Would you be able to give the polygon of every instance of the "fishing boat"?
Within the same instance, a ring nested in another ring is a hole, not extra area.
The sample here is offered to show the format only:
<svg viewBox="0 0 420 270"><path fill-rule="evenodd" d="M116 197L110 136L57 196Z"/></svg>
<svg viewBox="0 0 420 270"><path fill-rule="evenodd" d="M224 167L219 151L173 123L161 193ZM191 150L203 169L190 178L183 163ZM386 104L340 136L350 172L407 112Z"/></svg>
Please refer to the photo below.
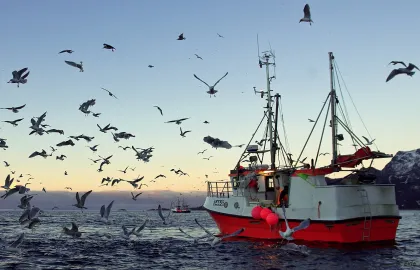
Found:
<svg viewBox="0 0 420 270"><path fill-rule="evenodd" d="M178 199L177 205L173 208L172 209L172 213L189 213L191 212L189 208L189 205L185 204L184 199L182 200L182 204L179 198Z"/></svg>
<svg viewBox="0 0 420 270"><path fill-rule="evenodd" d="M279 94L272 95L270 85L275 76L270 76L270 70L275 64L275 56L272 51L268 51L259 56L259 68L265 66L267 89L260 95L267 98L264 116L234 168L229 174L230 180L223 182L208 182L207 195L204 206L215 222L222 234L229 234L241 228L245 229L241 237L264 239L282 239L279 231L287 231L282 209L284 205L288 224L292 228L309 218L311 223L306 229L295 232L292 237L298 242L314 242L342 244L364 244L368 242L394 242L398 225L401 218L395 195L395 186L391 184L375 184L375 176L367 172L375 159L392 158L392 155L370 149L374 142L360 140L352 129L346 112L341 116L336 112L341 112L343 103L336 91L341 89L341 84L336 85L339 72L333 53L329 52L329 65L330 91L316 120L311 120L313 127L298 158L293 161L288 144L282 111L280 115L281 126L279 122L279 106L281 112L281 102ZM317 153L311 154L314 158L305 164L306 159L300 160L315 128L319 122L322 130L321 140L317 142ZM320 153L322 139L325 135L325 129L330 129L331 160L327 160L328 164L324 166L318 165L320 156L325 157L328 153ZM350 174L338 185L331 185L327 176L335 173L346 174ZM265 118L267 124L263 139L255 145L251 144ZM342 150L340 142L349 145L351 140L355 152L345 155L339 154ZM278 218L263 219L262 209L267 209ZM363 161L371 162L369 167L364 167ZM280 138L279 125L285 135ZM264 163L265 153L269 160L269 164ZM339 132L347 132L346 137Z"/></svg>

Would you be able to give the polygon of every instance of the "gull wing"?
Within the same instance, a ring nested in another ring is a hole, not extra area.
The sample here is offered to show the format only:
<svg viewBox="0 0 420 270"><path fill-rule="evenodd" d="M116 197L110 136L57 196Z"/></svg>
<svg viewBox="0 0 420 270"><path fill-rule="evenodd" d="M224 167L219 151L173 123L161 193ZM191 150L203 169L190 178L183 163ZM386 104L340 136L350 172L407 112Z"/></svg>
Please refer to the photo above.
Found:
<svg viewBox="0 0 420 270"><path fill-rule="evenodd" d="M21 223L26 220L30 218L29 217L30 209L26 209L22 214L19 219L20 224Z"/></svg>
<svg viewBox="0 0 420 270"><path fill-rule="evenodd" d="M105 205L102 205L100 210L100 214L103 219L105 212Z"/></svg>
<svg viewBox="0 0 420 270"><path fill-rule="evenodd" d="M308 4L307 3L304 7L303 12L304 10L304 17L306 18L310 18L311 14L310 13L310 8Z"/></svg>
<svg viewBox="0 0 420 270"><path fill-rule="evenodd" d="M16 240L10 244L10 247L14 248L18 248L22 243L24 239L25 233L22 233L17 240Z"/></svg>
<svg viewBox="0 0 420 270"><path fill-rule="evenodd" d="M163 221L165 222L165 219L162 213L162 209L160 204L158 207L158 214Z"/></svg>
<svg viewBox="0 0 420 270"><path fill-rule="evenodd" d="M25 103L24 105L17 107L14 108L17 109L18 109L18 110L23 108L27 105ZM29 74L29 73L28 72L28 74Z"/></svg>
<svg viewBox="0 0 420 270"><path fill-rule="evenodd" d="M70 230L74 232L78 232L78 225L77 227L76 223L72 222L72 226Z"/></svg>
<svg viewBox="0 0 420 270"><path fill-rule="evenodd" d="M309 227L310 225L310 220L309 218L303 221L297 226L292 229L293 232L297 232L297 231L305 229Z"/></svg>
<svg viewBox="0 0 420 270"><path fill-rule="evenodd" d="M173 120L165 122L166 123L171 123L179 121L177 120Z"/></svg>
<svg viewBox="0 0 420 270"><path fill-rule="evenodd" d="M194 74L194 77L205 84L210 88L210 87L207 83L202 80L197 76Z"/></svg>
<svg viewBox="0 0 420 270"><path fill-rule="evenodd" d="M66 61L64 62L71 66L78 68L78 64L74 63L76 62L68 61Z"/></svg>
<svg viewBox="0 0 420 270"><path fill-rule="evenodd" d="M81 202L84 207L85 201L87 197L92 191L91 189L90 191L86 192L81 198Z"/></svg>
<svg viewBox="0 0 420 270"><path fill-rule="evenodd" d="M246 228L242 228L230 234L222 236L219 238L223 239L231 237L233 237L237 236L242 233L245 229Z"/></svg>
<svg viewBox="0 0 420 270"><path fill-rule="evenodd" d="M198 226L202 229L209 235L213 237L214 237L214 234L213 234L201 225L196 218L194 219Z"/></svg>
<svg viewBox="0 0 420 270"><path fill-rule="evenodd" d="M409 70L413 70L415 68L418 70L420 70L417 66L411 63L410 62L407 68Z"/></svg>
<svg viewBox="0 0 420 270"><path fill-rule="evenodd" d="M5 185L6 187L10 187L11 183L10 178L10 174L6 177L5 181Z"/></svg>
<svg viewBox="0 0 420 270"><path fill-rule="evenodd" d="M27 72L29 73L27 73L22 76L21 75L21 79L26 79L30 73L30 71Z"/></svg>
<svg viewBox="0 0 420 270"><path fill-rule="evenodd" d="M362 136L366 141L368 143L371 141L367 140L369 139L364 136Z"/></svg>
<svg viewBox="0 0 420 270"><path fill-rule="evenodd" d="M17 79L20 79L21 78L23 73L25 73L28 69L29 68L24 68L22 69L17 72L17 77L18 75Z"/></svg>
<svg viewBox="0 0 420 270"><path fill-rule="evenodd" d="M31 220L37 217L41 210L37 207L33 207L30 211L29 214L29 219Z"/></svg>
<svg viewBox="0 0 420 270"><path fill-rule="evenodd" d="M79 194L77 191L76 196L77 204L80 204L80 199Z"/></svg>
<svg viewBox="0 0 420 270"><path fill-rule="evenodd" d="M407 67L405 63L402 61L392 61L387 65L391 64L395 64L393 65L400 64L401 64L405 66L406 67Z"/></svg>
<svg viewBox="0 0 420 270"><path fill-rule="evenodd" d="M140 232L145 228L148 221L148 219L146 219L144 223L136 230L136 233L139 233Z"/></svg>
<svg viewBox="0 0 420 270"><path fill-rule="evenodd" d="M105 213L105 217L107 220L109 216L114 202L113 200L107 207Z"/></svg>
<svg viewBox="0 0 420 270"><path fill-rule="evenodd" d="M228 75L228 72L226 72L226 74L215 83L213 87L215 87L222 79Z"/></svg>
<svg viewBox="0 0 420 270"><path fill-rule="evenodd" d="M400 69L395 69L393 70L392 70L388 77L387 76L386 82L390 81L392 79L397 75L401 73L399 70Z"/></svg>
<svg viewBox="0 0 420 270"><path fill-rule="evenodd" d="M289 230L290 229L286 216L286 212L284 204L282 206L283 214L286 225L286 229Z"/></svg>

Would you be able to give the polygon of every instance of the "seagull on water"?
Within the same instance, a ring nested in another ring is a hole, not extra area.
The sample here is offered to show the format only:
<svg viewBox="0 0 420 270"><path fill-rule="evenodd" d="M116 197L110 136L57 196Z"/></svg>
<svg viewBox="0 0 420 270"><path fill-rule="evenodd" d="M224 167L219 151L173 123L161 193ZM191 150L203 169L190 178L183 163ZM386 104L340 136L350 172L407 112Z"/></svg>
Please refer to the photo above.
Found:
<svg viewBox="0 0 420 270"><path fill-rule="evenodd" d="M209 90L207 92L210 96L210 98L213 94L215 97L215 95L218 91L219 90L215 90L215 86L225 77L229 74L228 73L227 71L226 74L222 77L212 86L209 85L194 74L194 77L205 84L205 85L209 87Z"/></svg>
<svg viewBox="0 0 420 270"><path fill-rule="evenodd" d="M16 107L14 107L0 108L1 109L5 109L10 110L14 113L18 113L20 109L24 108L26 105L25 103L24 105Z"/></svg>
<svg viewBox="0 0 420 270"><path fill-rule="evenodd" d="M409 63L409 65L403 68L393 69L387 78L386 81L387 82L394 78L397 75L401 74L405 74L411 77L412 76L416 73L413 71L412 71L414 68L418 70L420 70L417 66L411 63ZM405 64L403 65L405 66Z"/></svg>
<svg viewBox="0 0 420 270"><path fill-rule="evenodd" d="M67 235L71 236L75 238L77 237L77 238L81 237L81 232L79 232L78 225L77 227L76 223L72 222L72 226L71 229L66 228L68 227L63 227L63 233Z"/></svg>
<svg viewBox="0 0 420 270"><path fill-rule="evenodd" d="M105 209L105 205L102 205L101 209L100 210L101 220L106 223L110 222L109 221L108 219L114 202L113 200Z"/></svg>
<svg viewBox="0 0 420 270"><path fill-rule="evenodd" d="M85 205L85 201L87 197L92 191L91 189L90 191L86 192L80 199L79 194L77 191L76 196L77 204L72 205L74 206L81 209L83 212L83 209L88 209L83 205Z"/></svg>
<svg viewBox="0 0 420 270"><path fill-rule="evenodd" d="M311 26L311 22L312 24L313 22L311 18L311 15L310 8L308 4L307 3L304 7L303 12L304 10L304 16L299 22L299 23L302 22L309 22Z"/></svg>
<svg viewBox="0 0 420 270"><path fill-rule="evenodd" d="M225 235L221 236L216 236L209 231L200 224L196 218L195 221L200 228L206 232L208 236L213 238L213 240L210 244L212 247L219 243L224 239L232 237L235 237L239 235L246 230L244 229L246 228L242 228L230 234Z"/></svg>
<svg viewBox="0 0 420 270"><path fill-rule="evenodd" d="M65 63L67 63L69 65L74 67L79 68L80 73L81 72L84 72L83 66L83 62L81 60L80 64L78 64L72 61L65 61Z"/></svg>
<svg viewBox="0 0 420 270"><path fill-rule="evenodd" d="M28 69L29 68L24 68L18 71L16 71L16 70L12 72L13 77L14 78L10 79L8 83L16 83L17 85L18 88L19 86L19 84L25 84L27 83L27 79L26 79L30 72L29 70L26 74L24 74Z"/></svg>
<svg viewBox="0 0 420 270"><path fill-rule="evenodd" d="M287 240L290 241L295 239L291 236L296 232L307 228L310 226L310 219L303 220L299 225L293 228L290 228L286 217L286 212L284 204L282 207L284 220L286 225L286 230L285 232L279 231L280 234L282 238Z"/></svg>

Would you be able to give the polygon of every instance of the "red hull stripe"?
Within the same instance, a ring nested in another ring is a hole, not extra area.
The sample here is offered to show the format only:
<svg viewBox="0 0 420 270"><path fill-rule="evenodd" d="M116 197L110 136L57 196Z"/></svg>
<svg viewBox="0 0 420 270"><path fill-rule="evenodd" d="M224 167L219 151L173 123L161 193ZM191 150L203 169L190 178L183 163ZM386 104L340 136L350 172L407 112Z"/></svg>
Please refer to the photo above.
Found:
<svg viewBox="0 0 420 270"><path fill-rule="evenodd" d="M298 241L310 241L334 243L347 244L370 242L395 241L396 233L400 217L377 217L371 221L371 230L364 229L364 220L340 221L340 223L336 223L328 221L320 222L312 221L310 226L306 229L293 234L294 239ZM245 231L239 236L244 237L260 239L282 239L279 234L279 230L286 231L285 221L281 219L277 225L270 227L264 220L256 220L250 217L242 217L223 214L212 211L208 211L216 223L219 229L222 234L229 234L234 232L241 228L245 228ZM289 226L292 228L300 224L300 221L288 220ZM369 236L369 238L363 238L364 233Z"/></svg>

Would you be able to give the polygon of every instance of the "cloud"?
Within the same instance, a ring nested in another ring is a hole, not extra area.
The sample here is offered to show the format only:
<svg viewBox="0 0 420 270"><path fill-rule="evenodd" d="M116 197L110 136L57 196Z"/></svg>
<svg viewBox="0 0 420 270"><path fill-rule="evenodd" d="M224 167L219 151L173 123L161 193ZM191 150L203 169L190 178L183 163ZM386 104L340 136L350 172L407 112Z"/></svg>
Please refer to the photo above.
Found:
<svg viewBox="0 0 420 270"><path fill-rule="evenodd" d="M206 192L197 192L185 194L183 192L181 197L179 192L163 190L150 190L145 192L137 198L137 201L132 200L130 191L97 192L93 191L87 198L85 205L89 210L99 210L103 204L109 204L112 200L116 201L114 203L113 209L142 210L157 208L158 204L161 204L163 208L168 208L172 202L176 201L178 197L183 198L190 207L197 207L203 205L206 197ZM74 210L77 209L71 205L76 204L75 196L76 192L57 191L53 191L45 193L41 191L31 191L30 194L35 196L30 203L42 209L48 210L55 206L59 207L60 210ZM17 206L22 195L15 194L5 199L0 199L0 209L18 209ZM133 194L138 194L136 190Z"/></svg>

